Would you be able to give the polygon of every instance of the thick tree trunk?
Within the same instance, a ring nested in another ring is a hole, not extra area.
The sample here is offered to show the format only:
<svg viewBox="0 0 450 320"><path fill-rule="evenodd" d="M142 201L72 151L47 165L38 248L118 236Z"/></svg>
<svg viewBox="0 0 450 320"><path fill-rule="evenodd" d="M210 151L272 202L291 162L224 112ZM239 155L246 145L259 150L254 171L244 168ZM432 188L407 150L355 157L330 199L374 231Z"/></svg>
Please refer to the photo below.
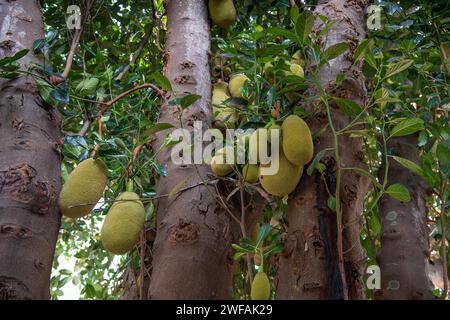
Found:
<svg viewBox="0 0 450 320"><path fill-rule="evenodd" d="M60 139L59 134L60 116L56 110L45 105L40 97L34 80L29 76L22 76L13 80L0 79L0 299L50 299L49 285L56 240L60 223L60 215L58 210L57 201L60 188ZM30 49L28 55L19 61L24 70L29 63L44 63L33 55L31 46L35 40L44 38L42 15L37 1L25 0L16 1L0 0L0 58L12 55L23 48Z"/></svg>
<svg viewBox="0 0 450 320"><path fill-rule="evenodd" d="M336 162L334 151L328 151L322 160L326 167L323 180L316 169L311 177L305 173L296 193L290 198L288 217L289 228L284 251L281 255L277 293L278 299L343 299L347 294L350 299L364 299L364 286L362 281L365 265L365 252L360 243L360 221L363 210L364 197L368 187L368 180L359 174L348 170L343 171L340 191L343 226L343 249L347 288L343 285L338 266L337 235L336 213L330 211L327 204L328 190L334 194L336 187ZM347 76L343 84L333 95L354 100L362 106L367 94L360 66L352 66L352 53L359 43L365 36L364 12L369 1L365 0L345 1L341 0L320 1L314 12L336 21L323 44L324 48L343 41L351 45L350 51L331 61L329 67L324 67L320 74L320 81L326 90L333 86L336 76L342 72ZM362 139L339 136L340 161L342 167L363 167ZM328 124L326 111L324 109L312 113L308 122L312 130L316 132ZM337 130L341 129L352 120L341 111L331 102L331 118ZM334 148L332 132L328 128L315 142L315 153L327 148ZM321 20L317 19L315 32L321 24Z"/></svg>
<svg viewBox="0 0 450 320"><path fill-rule="evenodd" d="M201 165L197 166L198 172L193 165L177 166L171 160L171 150L163 148L158 155L158 159L167 169L167 177L162 177L157 184L158 195L168 194L179 183L187 179L182 187L195 186L172 197L164 197L159 200L157 210L157 232L153 253L153 270L149 293L149 299L226 299L230 297L231 281L230 267L232 251L227 243L230 227L230 219L217 204L213 194L214 188L203 185L198 173L206 180L209 166ZM171 82L176 96L180 97L188 93L202 95L201 99L183 112L183 128L193 131L194 120L203 122L204 127L209 127L211 123L211 83L209 66L210 50L210 29L206 1L183 0L181 1L168 1L167 8L168 21L166 42L165 75ZM177 107L165 104L161 107L159 121L173 124L179 127L179 113ZM164 134L159 134L156 141L157 151L164 141Z"/></svg>
<svg viewBox="0 0 450 320"><path fill-rule="evenodd" d="M401 165L397 161L389 159L388 184L400 183L407 187L411 195L411 202L400 202L387 195L382 197L380 203L380 212L382 224L381 249L378 254L377 258L381 271L381 290L377 292L376 298L385 299L433 299L433 286L429 278L428 245L428 235L426 223L426 202L427 186L422 179ZM417 136L412 135L408 136L392 138L387 145L391 154L419 163L419 154L417 146ZM380 171L383 175L384 167Z"/></svg>

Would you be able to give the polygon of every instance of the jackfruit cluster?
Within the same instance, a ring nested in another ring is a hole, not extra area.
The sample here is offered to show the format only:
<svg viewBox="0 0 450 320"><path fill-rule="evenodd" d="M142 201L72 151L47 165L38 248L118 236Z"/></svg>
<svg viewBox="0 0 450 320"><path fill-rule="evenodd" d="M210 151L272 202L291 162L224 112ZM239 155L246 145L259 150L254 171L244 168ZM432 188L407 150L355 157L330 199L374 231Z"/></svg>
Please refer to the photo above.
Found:
<svg viewBox="0 0 450 320"><path fill-rule="evenodd" d="M233 3L233 0L209 0L208 5L210 15L212 22L222 28L227 28L234 24L236 20L236 10Z"/></svg>
<svg viewBox="0 0 450 320"><path fill-rule="evenodd" d="M67 180L63 186L59 198L59 202L60 212L65 216L72 218L78 218L83 217L90 213L102 196L107 184L108 170L104 162L100 159L89 158L89 159L83 161L71 172Z"/></svg>
<svg viewBox="0 0 450 320"><path fill-rule="evenodd" d="M110 209L104 221L101 231L101 240L105 249L110 252L117 255L121 255L131 251L134 247L144 226L145 214L145 209L137 194L133 192L123 192L116 200Z"/></svg>
<svg viewBox="0 0 450 320"><path fill-rule="evenodd" d="M265 273L261 271L255 275L251 288L251 299L254 300L269 300L271 291L270 288L270 282L266 273Z"/></svg>

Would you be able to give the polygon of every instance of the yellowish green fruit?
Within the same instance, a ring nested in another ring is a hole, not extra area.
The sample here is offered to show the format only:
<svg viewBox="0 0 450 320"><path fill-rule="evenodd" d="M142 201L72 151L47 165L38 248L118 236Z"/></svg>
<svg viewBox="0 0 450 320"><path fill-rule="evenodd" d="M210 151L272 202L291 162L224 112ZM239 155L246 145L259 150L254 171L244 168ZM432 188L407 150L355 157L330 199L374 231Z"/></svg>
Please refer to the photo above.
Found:
<svg viewBox="0 0 450 320"><path fill-rule="evenodd" d="M244 86L245 82L250 80L246 75L241 73L241 74L236 75L231 78L228 89L232 97L243 98L243 94L241 92L241 88Z"/></svg>
<svg viewBox="0 0 450 320"><path fill-rule="evenodd" d="M208 5L211 18L214 24L218 25L222 28L227 28L231 26L236 20L236 11L232 0L210 0Z"/></svg>
<svg viewBox="0 0 450 320"><path fill-rule="evenodd" d="M107 183L108 171L107 167L101 159L96 159L90 158L80 163L70 174L60 193L59 202L60 210L63 215L72 218L79 218L85 216L90 213L102 196Z"/></svg>
<svg viewBox="0 0 450 320"><path fill-rule="evenodd" d="M101 238L104 248L111 253L119 255L127 253L133 249L139 237L144 225L145 215L145 209L137 194L133 192L124 192L119 196L111 207L106 217L101 230Z"/></svg>
<svg viewBox="0 0 450 320"><path fill-rule="evenodd" d="M314 147L311 133L309 128L305 121L296 115L291 115L285 119L282 125L282 132L283 136L282 143L283 150L286 157L292 164L299 166L303 166L312 160L314 151Z"/></svg>
<svg viewBox="0 0 450 320"><path fill-rule="evenodd" d="M270 298L270 282L265 272L258 272L255 276L252 284L251 291L251 299L254 300L269 300Z"/></svg>
<svg viewBox="0 0 450 320"><path fill-rule="evenodd" d="M302 67L298 64L292 63L290 66L290 70L292 74L300 77L304 77L304 71Z"/></svg>
<svg viewBox="0 0 450 320"><path fill-rule="evenodd" d="M215 155L216 156L212 157L211 164L211 169L214 174L222 177L227 175L233 172L234 165L230 163L225 163L226 161L227 153L228 155L231 151L233 154L233 158L235 155L235 151L233 147L229 146L218 150Z"/></svg>
<svg viewBox="0 0 450 320"><path fill-rule="evenodd" d="M245 181L249 183L255 183L258 181L259 175L258 177L259 169L258 165L254 164L247 164L243 167L242 174L243 176Z"/></svg>
<svg viewBox="0 0 450 320"><path fill-rule="evenodd" d="M221 129L234 128L235 124L238 120L238 116L236 112L233 108L227 107L224 104L225 101L231 97L227 94L228 88L228 83L220 81L214 84L212 98L214 119L215 121L215 126Z"/></svg>
<svg viewBox="0 0 450 320"><path fill-rule="evenodd" d="M297 166L288 161L286 157L280 147L279 157L276 157L273 164L274 166L278 161L278 172L273 175L262 175L260 172L259 179L261 185L265 191L272 195L279 196L283 196L287 195L293 191L299 182L301 178L303 171L303 166ZM261 167L265 167L269 166L268 164L266 165L261 165Z"/></svg>

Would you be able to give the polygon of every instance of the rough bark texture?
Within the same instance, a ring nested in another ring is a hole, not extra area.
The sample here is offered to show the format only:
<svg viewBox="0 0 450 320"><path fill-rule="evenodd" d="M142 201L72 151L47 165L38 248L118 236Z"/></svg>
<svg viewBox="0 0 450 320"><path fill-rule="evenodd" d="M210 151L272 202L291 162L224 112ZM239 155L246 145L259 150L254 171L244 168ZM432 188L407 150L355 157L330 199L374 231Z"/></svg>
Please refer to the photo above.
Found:
<svg viewBox="0 0 450 320"><path fill-rule="evenodd" d="M152 280L150 286L149 299L226 299L230 297L231 281L230 269L232 252L227 243L230 226L229 216L221 210L212 194L215 190L210 186L210 191L202 184L194 166L175 166L171 160L170 150L164 148L158 155L159 162L165 165L168 175L160 179L157 185L158 195L168 194L179 182L188 179L183 188L194 185L198 186L182 192L172 198L164 197L158 202L157 231L154 247ZM206 1L183 0L181 1L168 1L167 6L168 23L166 40L165 75L171 81L175 94L179 97L193 92L203 97L183 112L183 127L192 131L194 120L203 121L205 128L211 125L211 83L209 66L210 50L210 30ZM176 107L165 104L161 107L159 121L173 124L179 127L179 113ZM208 179L208 167L199 165L198 169L203 179ZM164 134L159 134L156 143L157 149L164 141Z"/></svg>
<svg viewBox="0 0 450 320"><path fill-rule="evenodd" d="M343 249L345 262L346 280L348 288L344 288L338 270L337 237L336 214L328 209L327 202L328 194L325 183L332 194L336 190L336 161L333 151L329 151L322 160L326 167L323 180L315 169L311 177L305 173L296 193L291 196L288 215L289 228L284 251L281 255L279 270L279 281L276 295L280 299L341 299L345 289L350 299L364 299L364 286L362 281L365 265L365 252L360 243L360 220L363 210L364 196L369 185L366 178L352 171L343 171L340 191L343 221ZM340 0L320 1L314 12L336 21L322 45L326 47L342 42L348 42L351 50L331 61L329 67L324 67L320 74L320 80L325 89L332 87L338 73L345 72L346 79L340 88L332 95L354 100L362 106L367 94L360 66L352 66L353 51L365 36L364 12L369 1L365 0L344 1ZM364 167L363 162L362 139L339 136L339 148L342 167ZM317 111L310 106L305 107L311 111L311 117L307 121L314 133L328 124L326 112L323 108ZM332 121L338 131L352 120L344 114L331 102ZM333 146L333 138L329 128L315 141L315 153ZM322 24L318 19L315 26L316 32Z"/></svg>
<svg viewBox="0 0 450 320"><path fill-rule="evenodd" d="M13 80L0 79L0 299L49 299L49 285L53 258L60 222L57 200L60 188L60 144L59 133L60 117L57 111L42 102L35 83L31 77L22 76ZM37 1L27 0L16 1L0 0L0 58L11 55L24 48L31 49L34 40L44 38L42 15ZM24 70L29 63L43 63L30 52L19 61Z"/></svg>
<svg viewBox="0 0 450 320"><path fill-rule="evenodd" d="M411 202L400 202L387 195L382 197L380 203L380 212L382 224L381 249L378 254L377 258L381 271L381 289L377 293L376 298L381 299L433 299L433 285L429 278L428 245L428 236L426 222L426 210L425 203L427 191L427 186L421 178L402 166L392 158L389 162L389 172L388 185L399 183L407 187L411 195ZM417 136L412 135L408 136L392 138L388 144L389 153L419 163L419 154L417 146ZM384 167L379 172L384 173Z"/></svg>

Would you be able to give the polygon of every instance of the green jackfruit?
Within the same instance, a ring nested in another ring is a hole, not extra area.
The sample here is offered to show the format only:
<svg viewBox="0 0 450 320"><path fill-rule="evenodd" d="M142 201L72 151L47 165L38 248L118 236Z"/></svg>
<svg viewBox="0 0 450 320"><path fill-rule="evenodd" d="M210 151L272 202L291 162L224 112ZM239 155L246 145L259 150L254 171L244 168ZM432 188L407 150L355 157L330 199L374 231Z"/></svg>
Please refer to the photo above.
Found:
<svg viewBox="0 0 450 320"><path fill-rule="evenodd" d="M241 88L244 86L245 82L250 80L245 74L241 73L234 76L230 79L229 86L228 88L230 93L232 97L243 98L243 94L241 92Z"/></svg>
<svg viewBox="0 0 450 320"><path fill-rule="evenodd" d="M259 177L258 174L259 170L258 165L254 164L247 164L243 167L242 174L243 176L245 181L249 183L255 183L257 182Z"/></svg>
<svg viewBox="0 0 450 320"><path fill-rule="evenodd" d="M119 255L127 253L133 249L139 237L144 225L145 215L145 209L137 194L133 192L124 192L115 200L117 200L111 207L104 221L101 231L101 238L104 248L111 253Z"/></svg>
<svg viewBox="0 0 450 320"><path fill-rule="evenodd" d="M278 172L273 175L262 175L260 172L259 179L260 183L264 190L270 194L277 196L283 196L287 195L293 191L297 185L301 178L303 171L303 166L296 166L288 161L286 157L280 148L279 156L273 161L278 161ZM261 165L261 167L268 167L269 164L265 165Z"/></svg>
<svg viewBox="0 0 450 320"><path fill-rule="evenodd" d="M102 196L107 183L108 169L102 160L90 158L80 163L70 174L60 193L59 202L60 210L63 215L72 218L79 218L85 216L90 213Z"/></svg>
<svg viewBox="0 0 450 320"><path fill-rule="evenodd" d="M299 166L303 166L312 160L314 151L314 147L311 133L308 126L304 120L295 115L291 115L285 119L282 125L282 132L283 136L282 143L283 150L286 157L292 164Z"/></svg>
<svg viewBox="0 0 450 320"><path fill-rule="evenodd" d="M251 291L251 299L254 300L269 300L270 298L270 282L266 274L266 273L259 271L255 276L252 284Z"/></svg>
<svg viewBox="0 0 450 320"><path fill-rule="evenodd" d="M214 174L218 176L225 176L233 172L234 166L234 165L230 163L226 163L225 164L226 160L227 153L231 152L235 152L233 147L224 147L216 152L216 156L212 157L211 164L211 169ZM218 163L221 162L223 163Z"/></svg>
<svg viewBox="0 0 450 320"><path fill-rule="evenodd" d="M231 26L236 20L236 11L232 0L209 0L208 4L210 16L214 24L215 24L222 28L227 28Z"/></svg>
<svg viewBox="0 0 450 320"><path fill-rule="evenodd" d="M235 124L238 120L238 116L235 110L232 108L225 106L224 102L231 97L227 94L228 88L228 83L220 81L214 85L212 98L213 108L213 112L214 116L215 126L221 129L234 128Z"/></svg>

